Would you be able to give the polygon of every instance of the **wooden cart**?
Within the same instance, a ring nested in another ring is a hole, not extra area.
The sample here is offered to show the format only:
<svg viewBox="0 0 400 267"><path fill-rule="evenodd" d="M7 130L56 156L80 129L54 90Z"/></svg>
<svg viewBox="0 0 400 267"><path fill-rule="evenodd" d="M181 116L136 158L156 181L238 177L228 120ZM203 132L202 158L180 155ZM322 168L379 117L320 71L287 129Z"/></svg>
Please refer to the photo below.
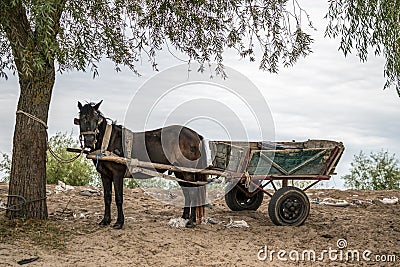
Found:
<svg viewBox="0 0 400 267"><path fill-rule="evenodd" d="M225 202L232 211L249 210L257 210L260 206L265 195L271 197L268 208L269 215L273 223L277 225L288 225L297 226L303 224L309 215L310 205L307 195L303 192L319 182L330 179L344 150L343 143L325 140L309 140L304 142L246 142L212 141L208 143L210 148L212 163L207 169L203 170L165 165L123 158L112 155L99 155L95 153L87 155L88 159L107 160L130 165L130 172L140 172L152 176L178 181L184 181L165 173L158 173L155 169L175 171L198 172L210 175L208 182L191 182L199 185L202 185L215 180L215 177L225 177L228 181L225 194ZM310 180L315 181L306 187L301 189L293 186L288 186L288 180ZM264 189L270 184L276 192L272 194ZM277 188L276 181L281 181L281 188Z"/></svg>
<svg viewBox="0 0 400 267"><path fill-rule="evenodd" d="M271 197L268 208L269 217L275 225L290 225L297 226L303 224L309 215L310 205L307 195L303 192L319 182L330 179L344 150L343 144L335 141L319 140L309 140L304 142L281 142L277 143L263 142L211 142L210 145L213 156L213 169L229 171L232 179L226 188L225 201L229 208L234 211L247 210L257 210L260 206L265 195ZM315 181L306 187L301 189L293 186L288 186L288 180L310 180ZM273 195L264 189L270 184L275 191ZM275 182L281 180L282 187L278 189Z"/></svg>

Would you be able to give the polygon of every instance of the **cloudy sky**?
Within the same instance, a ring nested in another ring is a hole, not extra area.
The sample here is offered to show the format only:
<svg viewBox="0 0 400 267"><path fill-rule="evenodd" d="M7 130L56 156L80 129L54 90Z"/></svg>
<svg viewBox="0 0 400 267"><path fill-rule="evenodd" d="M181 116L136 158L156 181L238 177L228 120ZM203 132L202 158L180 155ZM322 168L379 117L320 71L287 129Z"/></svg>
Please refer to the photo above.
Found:
<svg viewBox="0 0 400 267"><path fill-rule="evenodd" d="M346 150L337 170L339 175L333 178L327 186L332 187L343 187L340 176L347 174L353 155L362 150L367 152L371 151L388 150L400 157L400 139L398 138L400 130L400 100L394 88L382 90L385 81L383 75L384 59L370 56L367 63L360 63L354 54L345 58L338 50L338 40L324 39L324 29L327 23L323 18L328 6L322 1L302 0L301 4L308 12L317 31L310 32L314 38L313 53L305 59L301 59L294 67L280 69L279 74L271 74L258 70L257 64L251 64L229 51L225 56L225 65L247 77L258 89L271 112L274 128L274 138L269 131L263 138L274 139L278 141L303 141L309 139L329 139L343 142ZM57 76L49 117L49 133L77 131L72 119L77 115L77 102L105 100L100 108L106 116L128 125L133 122L125 119L125 115L133 116L130 108L138 108L137 97L140 91L155 74L145 60L137 66L142 75L138 77L126 70L119 73L114 72L112 62L103 62L100 66L100 76L93 80L91 73L72 72ZM153 107L157 112L157 107L164 107L157 114L176 114L176 106L171 106L167 113L169 99L183 98L179 107L188 102L183 95L188 92L205 101L207 110L218 110L220 117L205 123L200 117L200 123L191 125L209 139L226 138L214 129L224 128L230 122L218 123L218 118L226 117L222 106L236 114L242 114L241 122L246 117L246 109L236 102L235 97L229 98L221 87L206 85L201 86L190 84L179 88L167 97L162 99ZM0 151L9 153L12 148L12 140L15 118L16 105L19 92L17 78L11 77L8 81L0 80ZM160 52L158 62L160 71L182 63L169 53ZM169 121L167 117L149 124L149 128ZM147 90L148 97L154 99L155 91ZM212 100L222 105L210 105ZM261 111L256 111L257 116L259 120ZM209 92L216 92L211 97ZM197 100L196 105L203 102ZM189 122L185 116L184 122Z"/></svg>

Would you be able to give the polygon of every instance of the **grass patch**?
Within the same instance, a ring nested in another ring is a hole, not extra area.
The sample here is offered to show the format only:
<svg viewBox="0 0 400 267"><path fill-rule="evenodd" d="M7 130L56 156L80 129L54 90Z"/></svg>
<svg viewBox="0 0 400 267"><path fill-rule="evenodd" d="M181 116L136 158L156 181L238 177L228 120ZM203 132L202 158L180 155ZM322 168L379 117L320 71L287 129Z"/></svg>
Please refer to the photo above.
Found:
<svg viewBox="0 0 400 267"><path fill-rule="evenodd" d="M0 215L0 242L4 244L13 244L20 245L20 243L39 246L44 249L53 250L61 250L65 249L66 236L70 233L62 229L62 226L57 221L45 220L22 220L18 219L12 220L7 219L4 215Z"/></svg>

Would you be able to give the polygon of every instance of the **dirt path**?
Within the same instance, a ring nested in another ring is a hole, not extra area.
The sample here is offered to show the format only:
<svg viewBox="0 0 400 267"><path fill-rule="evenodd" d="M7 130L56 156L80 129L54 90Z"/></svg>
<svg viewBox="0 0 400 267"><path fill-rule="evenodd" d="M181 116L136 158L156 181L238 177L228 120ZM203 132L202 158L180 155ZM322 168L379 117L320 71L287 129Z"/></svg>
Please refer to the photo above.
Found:
<svg viewBox="0 0 400 267"><path fill-rule="evenodd" d="M38 260L25 266L215 266L397 266L400 261L400 204L390 205L380 203L377 199L384 197L400 197L400 191L362 191L316 190L310 192L309 199L330 197L350 201L357 199L364 202L360 205L353 205L345 208L312 204L310 216L304 225L299 227L279 227L272 224L266 213L268 201L267 196L259 211L231 212L222 199L215 202L212 209L207 209L207 215L217 220L221 224L214 225L210 224L200 225L193 229L179 229L168 227L168 221L181 215L181 208L164 204L138 189L130 190L125 188L124 197L125 225L123 230L115 230L110 227L98 227L103 209L102 196L83 196L79 194L81 187L71 191L54 194L54 187L49 187L53 192L48 198L50 219L45 226L37 227L39 223L14 226L7 228L5 219L1 218L2 225L0 233L0 266L19 266L16 261L39 256ZM395 256L397 262L377 262L364 260L361 255L367 250L372 252L366 256L372 260L378 255L390 260L391 255ZM249 224L249 228L228 228L224 226L231 220L244 220ZM340 238L346 241L348 246L338 251L337 242ZM0 188L0 201L4 201L6 193L4 183ZM315 261L308 260L307 255L312 251L316 252ZM352 260L351 254L358 251L360 260ZM278 250L285 252L279 260ZM318 259L324 249L323 260ZM267 254L266 260L259 260L258 256L262 258ZM115 207L113 203L112 209L115 217ZM350 252L348 262L345 255ZM331 255L327 254L331 247Z"/></svg>

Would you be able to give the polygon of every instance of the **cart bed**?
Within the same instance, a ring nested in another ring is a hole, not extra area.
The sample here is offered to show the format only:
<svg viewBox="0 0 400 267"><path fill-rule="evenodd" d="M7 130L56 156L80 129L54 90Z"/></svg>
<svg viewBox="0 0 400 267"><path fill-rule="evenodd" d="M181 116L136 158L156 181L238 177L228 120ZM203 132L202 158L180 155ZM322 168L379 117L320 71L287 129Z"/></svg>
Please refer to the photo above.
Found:
<svg viewBox="0 0 400 267"><path fill-rule="evenodd" d="M245 172L249 175L255 178L259 176L272 176L276 178L309 178L313 176L329 176L333 174L336 166L344 150L344 145L340 142L325 140L310 140L303 142L280 142L276 143L268 142L237 142L215 141L208 142L211 152L212 164L211 168L235 173L240 176Z"/></svg>

